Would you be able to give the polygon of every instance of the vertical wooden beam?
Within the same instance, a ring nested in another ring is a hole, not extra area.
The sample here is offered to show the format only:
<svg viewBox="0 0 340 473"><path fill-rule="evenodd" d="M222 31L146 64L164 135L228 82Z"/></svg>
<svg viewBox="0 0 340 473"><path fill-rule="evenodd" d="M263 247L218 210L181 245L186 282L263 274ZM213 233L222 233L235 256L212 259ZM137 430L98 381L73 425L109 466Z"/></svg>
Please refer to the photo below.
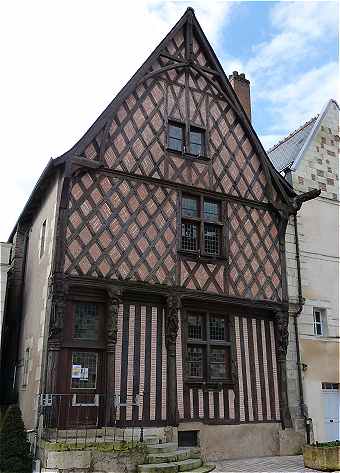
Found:
<svg viewBox="0 0 340 473"><path fill-rule="evenodd" d="M47 347L46 379L43 392L51 394L54 393L58 393L58 376L60 352L61 348L64 329L64 325L66 306L66 300L67 288L60 274L50 278L49 285L49 298L51 298L51 308L49 324L48 340Z"/></svg>
<svg viewBox="0 0 340 473"><path fill-rule="evenodd" d="M165 337L167 352L167 395L168 399L167 406L167 415L168 425L174 426L178 425L179 417L177 406L176 357L176 341L179 323L178 318L178 312L180 309L180 297L174 294L167 297L167 304L165 328Z"/></svg>
<svg viewBox="0 0 340 473"><path fill-rule="evenodd" d="M278 370L280 397L280 410L282 426L284 428L292 428L292 423L288 401L287 383L286 360L287 350L289 337L288 326L289 316L288 311L282 311L284 310L276 312L274 321L275 325L276 351L278 366Z"/></svg>
<svg viewBox="0 0 340 473"><path fill-rule="evenodd" d="M107 287L107 295L108 299L107 306L106 329L106 388L105 411L105 425L107 426L111 425L113 419L111 415L113 407L114 381L115 377L115 350L117 339L117 327L119 304L122 304L122 295L121 290L111 286Z"/></svg>

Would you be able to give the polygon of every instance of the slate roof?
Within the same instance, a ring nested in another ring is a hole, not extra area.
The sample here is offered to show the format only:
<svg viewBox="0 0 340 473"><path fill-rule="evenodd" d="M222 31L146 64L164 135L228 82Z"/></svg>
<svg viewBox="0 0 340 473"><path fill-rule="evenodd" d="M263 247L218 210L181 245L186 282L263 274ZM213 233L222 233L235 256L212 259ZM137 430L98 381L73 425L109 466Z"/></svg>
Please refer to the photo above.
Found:
<svg viewBox="0 0 340 473"><path fill-rule="evenodd" d="M286 137L267 151L267 153L277 171L281 171L286 168L291 167L295 159L299 154L309 135L312 133L313 127L318 117L317 115Z"/></svg>

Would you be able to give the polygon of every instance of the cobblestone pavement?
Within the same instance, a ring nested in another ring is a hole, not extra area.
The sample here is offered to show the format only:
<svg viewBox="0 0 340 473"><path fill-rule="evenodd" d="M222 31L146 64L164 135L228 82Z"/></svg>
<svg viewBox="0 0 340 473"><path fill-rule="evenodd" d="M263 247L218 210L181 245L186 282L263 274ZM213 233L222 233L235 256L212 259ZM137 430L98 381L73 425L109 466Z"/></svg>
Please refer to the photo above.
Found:
<svg viewBox="0 0 340 473"><path fill-rule="evenodd" d="M215 464L216 468L215 472L227 472L234 473L232 472L253 473L263 473L267 472L274 473L307 472L312 473L316 471L304 467L302 456L282 456L280 457L275 457L255 458L239 460L225 460L210 462Z"/></svg>

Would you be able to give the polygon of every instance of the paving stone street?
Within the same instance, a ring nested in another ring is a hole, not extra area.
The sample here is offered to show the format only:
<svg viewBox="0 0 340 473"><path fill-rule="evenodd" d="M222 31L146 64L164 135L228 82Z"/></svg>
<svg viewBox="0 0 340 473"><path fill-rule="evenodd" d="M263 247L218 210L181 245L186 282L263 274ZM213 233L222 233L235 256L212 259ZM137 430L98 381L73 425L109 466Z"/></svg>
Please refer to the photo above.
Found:
<svg viewBox="0 0 340 473"><path fill-rule="evenodd" d="M216 466L215 472L221 473L226 472L230 473L234 472L238 472L246 473L250 472L255 473L263 473L268 472L273 473L308 472L312 473L316 471L304 467L302 456L283 456L279 457L254 458L239 460L225 460L214 462Z"/></svg>

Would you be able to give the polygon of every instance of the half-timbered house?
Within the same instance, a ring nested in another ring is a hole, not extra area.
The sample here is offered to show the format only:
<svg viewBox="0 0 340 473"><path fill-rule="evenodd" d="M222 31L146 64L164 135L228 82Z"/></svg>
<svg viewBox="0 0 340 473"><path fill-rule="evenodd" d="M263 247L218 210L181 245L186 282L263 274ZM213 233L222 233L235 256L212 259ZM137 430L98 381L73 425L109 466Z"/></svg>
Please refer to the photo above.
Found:
<svg viewBox="0 0 340 473"><path fill-rule="evenodd" d="M28 427L34 428L40 407L36 395L59 396L59 425L71 427L81 421L77 407L86 405L86 422L92 425L142 426L146 428L174 427L180 432L199 432L201 445L216 457L244 456L279 453L284 431L294 433L287 393L286 354L288 342L288 304L285 253L285 230L289 216L296 213L303 201L314 197L313 191L299 196L272 166L256 134L236 92L229 81L193 13L190 8L80 140L70 151L48 163L9 239L13 244L2 373L7 387L4 397L11 398L14 385Z"/></svg>

